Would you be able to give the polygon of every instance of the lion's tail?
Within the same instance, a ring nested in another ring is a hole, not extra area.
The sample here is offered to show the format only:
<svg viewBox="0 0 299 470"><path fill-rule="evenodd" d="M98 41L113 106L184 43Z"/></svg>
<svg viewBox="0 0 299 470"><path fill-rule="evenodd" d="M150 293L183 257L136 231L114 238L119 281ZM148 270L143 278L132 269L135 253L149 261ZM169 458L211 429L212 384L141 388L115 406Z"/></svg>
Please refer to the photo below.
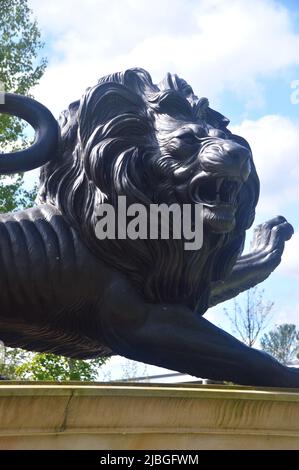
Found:
<svg viewBox="0 0 299 470"><path fill-rule="evenodd" d="M35 131L35 140L32 146L26 149L20 151L9 153L0 153L0 174L9 174L28 171L39 167L56 157L59 143L59 127L57 121L46 107L31 98L20 95L8 93L4 93L4 103L0 105L0 113L5 113L23 119L31 125Z"/></svg>

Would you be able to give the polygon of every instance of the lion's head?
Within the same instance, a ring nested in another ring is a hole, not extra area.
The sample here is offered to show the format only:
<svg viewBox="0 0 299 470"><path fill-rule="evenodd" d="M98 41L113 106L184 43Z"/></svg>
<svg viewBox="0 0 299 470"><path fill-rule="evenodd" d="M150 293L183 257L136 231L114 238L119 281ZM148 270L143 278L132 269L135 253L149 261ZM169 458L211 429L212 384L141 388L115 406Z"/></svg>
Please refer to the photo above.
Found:
<svg viewBox="0 0 299 470"><path fill-rule="evenodd" d="M206 310L211 282L225 278L243 247L246 229L252 224L259 191L259 184L248 143L240 137L234 135L227 129L228 119L210 108L206 98L197 98L188 84L177 76L169 74L159 86L154 85L149 74L141 69L130 69L123 73L117 73L102 78L96 86L88 89L80 101L71 104L60 120L62 139L59 157L42 168L41 175L40 202L55 204L72 226L78 230L84 243L100 258L109 265L125 274L149 302L180 302L202 312ZM183 240L98 240L95 233L97 206L105 201L115 205L119 195L126 195L128 203L204 203L204 243L202 249L195 251L184 251Z"/></svg>

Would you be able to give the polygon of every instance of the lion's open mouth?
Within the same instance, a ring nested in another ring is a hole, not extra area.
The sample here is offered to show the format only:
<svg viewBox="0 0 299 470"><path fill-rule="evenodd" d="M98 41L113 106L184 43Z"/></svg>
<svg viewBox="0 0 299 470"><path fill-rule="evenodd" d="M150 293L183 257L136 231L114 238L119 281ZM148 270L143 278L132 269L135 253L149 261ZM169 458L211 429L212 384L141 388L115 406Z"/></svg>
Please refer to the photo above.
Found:
<svg viewBox="0 0 299 470"><path fill-rule="evenodd" d="M190 188L193 201L203 204L204 208L204 222L213 231L219 233L226 233L231 231L235 225L235 216L237 208L237 202L238 194L242 185L241 180L234 178L208 175L206 174L201 174L196 177L191 184Z"/></svg>
<svg viewBox="0 0 299 470"><path fill-rule="evenodd" d="M207 206L216 206L226 205L235 206L237 201L237 196L241 186L240 180L221 177L213 177L215 178L210 177L201 177L197 182L196 188L194 190L197 201L202 203Z"/></svg>

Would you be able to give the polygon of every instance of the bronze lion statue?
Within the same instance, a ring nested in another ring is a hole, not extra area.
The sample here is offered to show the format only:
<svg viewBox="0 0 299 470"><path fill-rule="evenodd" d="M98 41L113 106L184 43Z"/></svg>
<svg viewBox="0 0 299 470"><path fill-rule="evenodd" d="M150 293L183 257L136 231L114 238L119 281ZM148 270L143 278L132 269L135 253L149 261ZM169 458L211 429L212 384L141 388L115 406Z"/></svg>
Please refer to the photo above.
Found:
<svg viewBox="0 0 299 470"><path fill-rule="evenodd" d="M159 85L153 84L150 75L143 69L131 69L101 78L96 86L88 89L80 100L72 103L57 122L46 108L30 98L7 94L0 111L26 119L37 131L34 145L23 151L0 155L0 173L5 174L41 167L37 206L28 210L2 215L0 219L1 281L0 308L0 338L6 345L36 351L45 351L76 358L86 358L116 354L201 377L254 385L299 387L298 371L283 366L265 353L249 348L202 317L209 307L230 298L266 279L280 262L285 242L292 236L292 228L283 217L277 217L257 227L251 252L242 256L246 230L253 224L259 193L259 182L249 145L246 140L229 132L228 119L210 107L207 98L198 98L183 79L169 73ZM203 204L203 247L197 250L184 250L183 238L98 239L95 228L98 221L97 209L106 202L117 209L118 196L126 196L129 204Z"/></svg>

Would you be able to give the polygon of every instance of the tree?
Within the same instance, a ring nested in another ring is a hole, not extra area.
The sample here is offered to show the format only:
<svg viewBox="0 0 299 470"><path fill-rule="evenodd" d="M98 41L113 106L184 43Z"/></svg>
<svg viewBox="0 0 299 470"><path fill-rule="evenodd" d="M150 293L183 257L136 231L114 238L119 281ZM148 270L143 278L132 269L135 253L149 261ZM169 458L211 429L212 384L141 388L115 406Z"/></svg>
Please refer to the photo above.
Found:
<svg viewBox="0 0 299 470"><path fill-rule="evenodd" d="M147 369L147 365L136 361L130 360L125 360L127 361L123 364L122 365L122 379L126 381L134 381L138 376L146 378L148 376Z"/></svg>
<svg viewBox="0 0 299 470"><path fill-rule="evenodd" d="M0 213L12 212L16 210L25 209L34 206L37 190L36 186L29 190L25 189L22 175L16 175L15 177L8 180L4 179L2 182L0 178Z"/></svg>
<svg viewBox="0 0 299 470"><path fill-rule="evenodd" d="M5 348L3 345L0 351L0 376L7 377L11 379L41 380L50 381L65 381L69 380L84 381L91 381L97 379L98 373L98 369L102 364L106 362L106 358L100 358L89 360L78 360L46 353L38 353L28 352L18 348Z"/></svg>
<svg viewBox="0 0 299 470"><path fill-rule="evenodd" d="M0 377L11 379L21 379L17 372L17 367L22 363L20 362L25 361L29 353L21 349L16 348L12 348L6 347L2 342L0 345Z"/></svg>
<svg viewBox="0 0 299 470"><path fill-rule="evenodd" d="M15 371L16 375L24 379L34 380L61 381L73 380L80 381L91 381L97 379L98 371L98 367L102 365L106 360L106 358L100 358L89 360L77 360L51 354L42 353L40 354L28 353L29 357L29 360L25 361L18 366Z"/></svg>
<svg viewBox="0 0 299 470"><path fill-rule="evenodd" d="M0 90L24 94L29 94L31 88L38 83L46 68L46 58L38 58L43 45L39 29L26 0L0 0ZM0 212L11 212L17 207L21 209L30 206L35 198L36 188L31 191L23 189L23 174L10 177L0 175ZM0 114L0 151L8 148L13 149L24 147L29 143L25 131L25 125L22 121L5 114Z"/></svg>
<svg viewBox="0 0 299 470"><path fill-rule="evenodd" d="M12 92L27 95L32 87L36 85L44 73L46 66L46 62L45 58L39 58L40 51L43 46L41 39L41 35L36 20L33 19L27 0L0 0L0 8L1 12L0 21L0 80L2 91ZM8 143L15 144L16 141L21 141L25 139L24 132L24 124L19 120L6 115L0 115L0 147Z"/></svg>
<svg viewBox="0 0 299 470"><path fill-rule="evenodd" d="M267 326L271 318L271 313L274 303L272 302L264 302L263 298L264 296L264 290L261 290L257 287L249 290L244 294L245 297L243 305L234 298L233 314L229 314L227 309L224 309L226 315L229 319L232 325L235 334L238 335L241 340L250 347L252 347L261 333Z"/></svg>
<svg viewBox="0 0 299 470"><path fill-rule="evenodd" d="M280 362L285 365L290 364L297 355L299 350L299 332L294 324L283 324L278 326L267 334L264 334L260 341L262 349L266 352L270 354L274 357Z"/></svg>

